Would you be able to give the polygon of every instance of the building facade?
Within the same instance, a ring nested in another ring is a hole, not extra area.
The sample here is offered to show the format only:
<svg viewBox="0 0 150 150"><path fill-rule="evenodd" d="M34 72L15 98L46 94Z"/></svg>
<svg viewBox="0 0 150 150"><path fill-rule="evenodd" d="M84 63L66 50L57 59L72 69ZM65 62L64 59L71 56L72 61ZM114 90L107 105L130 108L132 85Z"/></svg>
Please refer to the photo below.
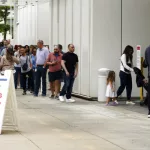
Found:
<svg viewBox="0 0 150 150"><path fill-rule="evenodd" d="M135 48L138 44L142 46L142 56L144 56L144 52L147 46L149 46L150 40L150 21L149 17L150 11L149 7L150 5L150 0L45 0L33 1L29 0L27 4L23 4L18 1L17 12L17 17L15 43L20 44L26 45L35 44L38 39L43 39L46 45L50 45L50 49L53 50L53 45L60 43L64 46L64 51L67 51L67 45L72 42L76 48L76 52L79 57L79 74L74 87L74 93L85 96L90 97L97 97L98 91L98 69L103 68L108 68L115 71L117 78L116 82L117 88L119 85L119 59L123 50L126 45L131 45ZM133 92L132 96L139 96L139 90L136 86L135 81L135 76L133 73ZM135 50L134 55L134 64L136 67L136 48ZM144 75L147 75L146 71Z"/></svg>

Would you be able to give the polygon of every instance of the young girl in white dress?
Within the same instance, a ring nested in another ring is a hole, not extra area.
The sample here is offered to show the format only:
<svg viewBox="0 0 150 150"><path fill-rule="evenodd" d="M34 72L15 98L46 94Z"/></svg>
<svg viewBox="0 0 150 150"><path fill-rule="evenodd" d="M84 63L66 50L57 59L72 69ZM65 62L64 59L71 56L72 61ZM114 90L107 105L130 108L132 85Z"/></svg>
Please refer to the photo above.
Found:
<svg viewBox="0 0 150 150"><path fill-rule="evenodd" d="M114 71L110 71L108 75L107 82L106 97L107 97L106 106L110 105L110 101L112 98L113 102L112 105L117 105L118 103L116 99L115 84L115 72Z"/></svg>

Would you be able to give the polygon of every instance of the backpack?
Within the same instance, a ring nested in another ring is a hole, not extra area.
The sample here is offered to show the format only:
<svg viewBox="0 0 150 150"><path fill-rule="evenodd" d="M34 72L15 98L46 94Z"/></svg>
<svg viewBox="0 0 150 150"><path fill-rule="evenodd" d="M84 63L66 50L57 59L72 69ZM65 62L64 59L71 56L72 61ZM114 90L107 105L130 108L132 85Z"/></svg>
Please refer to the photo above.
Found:
<svg viewBox="0 0 150 150"><path fill-rule="evenodd" d="M28 67L28 62L27 64L28 59L28 55L26 58L26 63L24 63L22 67L23 71L27 71Z"/></svg>

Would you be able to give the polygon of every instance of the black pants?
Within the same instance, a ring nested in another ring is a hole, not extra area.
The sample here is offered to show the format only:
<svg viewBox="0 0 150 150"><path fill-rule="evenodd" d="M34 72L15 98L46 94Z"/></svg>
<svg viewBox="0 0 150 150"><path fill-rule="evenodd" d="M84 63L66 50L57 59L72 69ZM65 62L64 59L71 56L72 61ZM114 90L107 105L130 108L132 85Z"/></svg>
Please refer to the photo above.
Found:
<svg viewBox="0 0 150 150"><path fill-rule="evenodd" d="M149 78L148 91L148 108L150 114L150 76Z"/></svg>
<svg viewBox="0 0 150 150"><path fill-rule="evenodd" d="M71 98L72 91L74 82L75 81L74 74L71 74L68 76L67 77L65 73L64 78L64 85L61 92L60 91L60 96L64 96L66 93L66 98L69 99Z"/></svg>
<svg viewBox="0 0 150 150"><path fill-rule="evenodd" d="M123 92L126 87L127 99L127 100L131 100L132 86L132 78L131 74L126 74L126 73L122 71L121 70L119 75L120 77L120 84L121 84L117 92L117 97L119 97Z"/></svg>
<svg viewBox="0 0 150 150"><path fill-rule="evenodd" d="M41 66L37 66L37 69L35 77L35 93L34 91L35 96L38 96L39 90L41 83L41 77L42 79L42 95L45 96L46 96L46 78L47 68L43 68L42 64Z"/></svg>
<svg viewBox="0 0 150 150"><path fill-rule="evenodd" d="M23 87L23 91L26 92L27 88L26 89L27 84L26 83L28 77L28 86L29 84L31 88L31 85L32 73L30 70L29 72L23 73L22 74L22 81Z"/></svg>

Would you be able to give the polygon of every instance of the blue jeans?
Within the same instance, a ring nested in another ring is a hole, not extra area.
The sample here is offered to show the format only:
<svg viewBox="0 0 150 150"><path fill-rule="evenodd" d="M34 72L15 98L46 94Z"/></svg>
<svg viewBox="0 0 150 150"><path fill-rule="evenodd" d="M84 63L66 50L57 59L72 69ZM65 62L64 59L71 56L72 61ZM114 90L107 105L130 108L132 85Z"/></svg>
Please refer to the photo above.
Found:
<svg viewBox="0 0 150 150"><path fill-rule="evenodd" d="M68 76L67 77L65 73L64 78L64 85L61 92L60 91L60 96L62 96L66 95L66 98L69 99L71 98L72 91L75 78L74 79L74 74L75 73L71 74Z"/></svg>
<svg viewBox="0 0 150 150"><path fill-rule="evenodd" d="M43 68L42 64L41 66L37 66L37 69L35 77L35 90L34 95L37 96L38 96L39 90L41 83L41 77L42 79L42 95L45 96L46 96L46 78L47 68Z"/></svg>
<svg viewBox="0 0 150 150"><path fill-rule="evenodd" d="M35 91L35 79L36 75L35 77L36 74L35 69L32 69L32 73L31 86L31 90L34 91Z"/></svg>
<svg viewBox="0 0 150 150"><path fill-rule="evenodd" d="M20 83L21 89L23 87L22 78L21 71L21 67L15 67L16 73L15 71L14 79L15 89L17 89L18 79L19 74L20 76Z"/></svg>

